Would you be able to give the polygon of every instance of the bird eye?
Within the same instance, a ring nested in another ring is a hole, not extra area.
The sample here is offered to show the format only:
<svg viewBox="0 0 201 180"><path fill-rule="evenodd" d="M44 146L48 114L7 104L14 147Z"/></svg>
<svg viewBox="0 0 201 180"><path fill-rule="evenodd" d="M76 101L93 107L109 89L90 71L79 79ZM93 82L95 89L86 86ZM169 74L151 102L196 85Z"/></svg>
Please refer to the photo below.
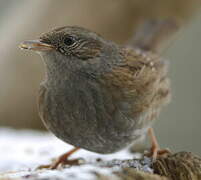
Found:
<svg viewBox="0 0 201 180"><path fill-rule="evenodd" d="M64 39L64 44L68 46L72 45L74 42L74 38L70 36L66 37Z"/></svg>

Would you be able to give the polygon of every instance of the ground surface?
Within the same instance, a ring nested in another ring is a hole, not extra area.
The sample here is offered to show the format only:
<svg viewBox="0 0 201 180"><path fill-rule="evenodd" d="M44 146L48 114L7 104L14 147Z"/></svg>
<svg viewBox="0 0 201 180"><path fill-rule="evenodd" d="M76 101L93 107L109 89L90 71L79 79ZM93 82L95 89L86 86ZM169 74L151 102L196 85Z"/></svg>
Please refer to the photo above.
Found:
<svg viewBox="0 0 201 180"><path fill-rule="evenodd" d="M0 129L0 178L31 178L38 179L49 178L66 179L68 176L68 179L96 179L97 174L107 175L111 175L113 171L117 171L121 168L130 167L134 167L148 172L152 172L152 169L150 167L151 160L147 158L140 161L132 159L141 157L139 154L132 154L125 150L111 155L102 155L83 150L79 151L72 156L72 158L84 158L84 164L77 166L69 167L58 170L41 170L35 171L35 168L40 165L50 163L53 158L58 156L66 151L70 150L73 147L61 141L52 135L48 133L44 133L35 131L27 131L23 130L19 131L11 129Z"/></svg>
<svg viewBox="0 0 201 180"><path fill-rule="evenodd" d="M82 158L82 162L79 166L61 167L56 170L47 170L49 169L35 170L38 166L50 163L52 159L71 149L73 147L61 141L49 133L45 133L34 131L17 130L2 128L0 128L0 180L168 180L201 180L201 158L189 152L181 152L169 154L167 157L160 157L154 162L149 158L145 157L140 154L132 154L126 150L110 155L102 155L83 150L77 152L70 158Z"/></svg>

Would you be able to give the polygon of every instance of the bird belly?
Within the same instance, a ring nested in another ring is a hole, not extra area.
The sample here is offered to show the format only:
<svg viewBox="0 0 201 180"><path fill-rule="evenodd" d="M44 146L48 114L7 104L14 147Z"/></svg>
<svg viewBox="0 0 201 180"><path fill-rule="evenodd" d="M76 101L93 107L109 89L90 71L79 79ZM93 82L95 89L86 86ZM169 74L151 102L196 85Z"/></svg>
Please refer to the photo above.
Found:
<svg viewBox="0 0 201 180"><path fill-rule="evenodd" d="M45 95L43 99L39 108L40 115L44 123L49 130L59 138L64 141L74 146L86 149L94 152L106 154L115 152L120 150L128 146L133 143L145 133L147 128L141 123L145 117L141 116L135 119L127 116L126 112L119 109L111 108L109 111L109 107L113 107L112 106L112 100L106 100L102 98L97 95L95 97L89 97L88 94L82 94L80 97L77 93L76 98L71 94L70 96L64 96L60 99L58 95L56 96L46 91ZM104 108L106 105L102 104L100 101L106 102L108 107Z"/></svg>

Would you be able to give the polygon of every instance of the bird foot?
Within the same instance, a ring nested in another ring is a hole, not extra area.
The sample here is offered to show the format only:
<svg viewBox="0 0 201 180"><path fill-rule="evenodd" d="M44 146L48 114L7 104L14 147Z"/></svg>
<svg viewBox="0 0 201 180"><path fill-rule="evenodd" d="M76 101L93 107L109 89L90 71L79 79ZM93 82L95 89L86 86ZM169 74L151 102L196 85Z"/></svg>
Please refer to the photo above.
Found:
<svg viewBox="0 0 201 180"><path fill-rule="evenodd" d="M71 166L75 165L79 165L82 164L82 160L80 159L67 160L67 159L64 161L59 160L61 159L57 159L57 160L50 164L46 165L42 165L36 168L39 169L59 169L57 168L62 167L66 165Z"/></svg>
<svg viewBox="0 0 201 180"><path fill-rule="evenodd" d="M52 163L48 165L42 165L36 168L37 169L56 169L61 166L68 165L70 166L75 165L80 165L82 163L81 159L76 159L70 160L68 159L69 157L70 156L75 152L78 150L79 150L79 148L75 148L70 151L62 155Z"/></svg>
<svg viewBox="0 0 201 180"><path fill-rule="evenodd" d="M152 147L150 151L150 152L145 153L144 155L148 157L151 157L154 161L159 157L167 157L170 153L171 155L171 151L168 149L161 149Z"/></svg>
<svg viewBox="0 0 201 180"><path fill-rule="evenodd" d="M145 152L145 156L152 157L153 160L156 160L157 158L158 157L165 156L165 157L170 154L171 154L171 151L168 149L160 149L160 147L155 136L154 132L152 128L149 128L148 130L148 134L150 138L151 142L151 147L150 152L146 153Z"/></svg>

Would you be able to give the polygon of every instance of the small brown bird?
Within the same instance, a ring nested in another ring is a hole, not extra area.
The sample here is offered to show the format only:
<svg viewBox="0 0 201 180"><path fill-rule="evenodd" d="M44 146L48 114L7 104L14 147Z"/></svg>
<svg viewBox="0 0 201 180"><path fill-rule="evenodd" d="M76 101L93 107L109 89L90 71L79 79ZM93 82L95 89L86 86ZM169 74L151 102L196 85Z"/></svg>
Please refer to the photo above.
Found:
<svg viewBox="0 0 201 180"><path fill-rule="evenodd" d="M67 159L71 154L81 148L91 151L104 154L116 152L134 143L143 135L148 132L151 137L152 143L151 153L154 158L159 154L165 153L167 150L160 150L151 127L159 112L162 106L166 104L170 98L170 89L169 80L167 76L167 63L157 55L147 51L147 52L136 48L134 49L118 45L113 42L106 40L92 31L79 27L72 27L68 26L58 28L44 34L37 40L23 42L20 46L23 49L33 50L42 56L45 66L46 73L45 79L40 85L38 105L40 116L47 128L54 133L57 137L66 142L75 146L76 148L60 157L56 162L51 165L51 168L55 168L61 163L76 163L76 161Z"/></svg>

